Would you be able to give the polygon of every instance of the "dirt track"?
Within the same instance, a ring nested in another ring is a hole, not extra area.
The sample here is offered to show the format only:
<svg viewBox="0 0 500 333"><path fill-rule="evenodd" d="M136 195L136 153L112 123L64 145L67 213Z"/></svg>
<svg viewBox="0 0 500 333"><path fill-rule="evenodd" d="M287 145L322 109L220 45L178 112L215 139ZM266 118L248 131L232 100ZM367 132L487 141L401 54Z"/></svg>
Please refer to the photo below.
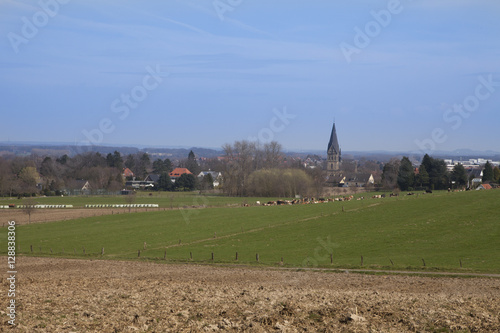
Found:
<svg viewBox="0 0 500 333"><path fill-rule="evenodd" d="M412 332L444 330L444 331L497 332L500 328L500 279L467 279L394 276L374 276L340 273L303 272L189 265L172 265L132 262L98 261L19 257L17 278L18 330L28 332L81 332L85 331L106 332L140 332L144 331L173 332L223 331L276 332L322 331L329 332ZM6 301L2 296L2 331L8 325L5 313ZM3 274L2 283L4 293L8 282Z"/></svg>

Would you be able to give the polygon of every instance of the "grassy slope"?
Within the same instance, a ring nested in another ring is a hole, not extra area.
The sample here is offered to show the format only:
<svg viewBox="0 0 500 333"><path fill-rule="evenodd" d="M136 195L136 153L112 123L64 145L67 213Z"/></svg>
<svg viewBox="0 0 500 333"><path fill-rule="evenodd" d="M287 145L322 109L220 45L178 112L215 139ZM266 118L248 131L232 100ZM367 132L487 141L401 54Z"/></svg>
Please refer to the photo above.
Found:
<svg viewBox="0 0 500 333"><path fill-rule="evenodd" d="M442 270L459 270L459 259L463 262L464 271L500 272L500 236L499 207L500 191L473 191L475 192L449 193L356 201L295 206L212 208L196 210L152 212L114 215L17 227L17 241L22 253L27 253L31 243L37 256L41 245L43 255L60 255L64 247L67 256L74 256L73 249L77 251L77 256L83 256L82 246L86 248L87 256L98 257L102 246L105 250L104 258L123 259L137 258L137 250L143 249L143 242L148 242L147 250L141 252L141 258L162 258L166 248L168 260L187 260L191 251L194 261L209 261L213 251L217 262L234 262L235 252L239 252L239 263L255 263L255 254L259 253L261 264L277 264L283 256L286 265L331 267L329 252L333 253L334 267L359 267L360 255L364 256L364 266L400 269L421 269L423 264L421 258L425 259L427 268L436 267ZM0 239L6 239L6 228L1 228ZM3 247L0 253L7 253Z"/></svg>

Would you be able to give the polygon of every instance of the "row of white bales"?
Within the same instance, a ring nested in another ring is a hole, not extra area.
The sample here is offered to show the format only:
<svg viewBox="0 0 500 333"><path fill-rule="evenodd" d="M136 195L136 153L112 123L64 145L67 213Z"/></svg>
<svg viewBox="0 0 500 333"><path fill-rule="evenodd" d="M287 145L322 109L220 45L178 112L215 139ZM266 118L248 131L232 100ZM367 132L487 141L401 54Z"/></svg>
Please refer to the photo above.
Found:
<svg viewBox="0 0 500 333"><path fill-rule="evenodd" d="M86 208L157 208L160 206L157 204L87 204L83 206ZM73 205L30 205L16 205L15 208L30 208L28 207L39 209L73 208ZM7 209L10 207L7 205L0 205L0 209Z"/></svg>

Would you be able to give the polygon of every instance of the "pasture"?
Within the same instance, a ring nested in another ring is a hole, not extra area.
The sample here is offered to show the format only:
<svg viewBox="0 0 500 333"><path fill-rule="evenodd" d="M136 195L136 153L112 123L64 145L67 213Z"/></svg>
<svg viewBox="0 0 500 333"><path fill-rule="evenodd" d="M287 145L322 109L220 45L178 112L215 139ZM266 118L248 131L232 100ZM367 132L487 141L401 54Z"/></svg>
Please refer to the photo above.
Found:
<svg viewBox="0 0 500 333"><path fill-rule="evenodd" d="M247 198L229 197L221 195L206 194L200 195L195 192L138 192L132 204L158 204L163 208L176 208L190 206L199 206L203 205L212 207L223 206L234 204L240 204L245 201L253 202L255 198ZM125 204L128 203L125 195L107 196L83 196L45 197L35 197L31 199L37 204L50 205L73 205L74 208L84 208L85 204L98 205ZM12 204L22 205L24 200L15 198L0 198L0 206Z"/></svg>
<svg viewBox="0 0 500 333"><path fill-rule="evenodd" d="M171 210L100 216L63 221L17 226L18 255L39 256L173 262L220 263L268 266L389 269L400 270L425 270L500 273L500 252L498 245L500 238L499 208L500 190L450 193L444 192L374 199L368 194L362 194L366 200L287 206L261 206L241 207L242 202L254 203L255 198L198 197L193 194L174 198L180 203L208 201L207 208ZM137 202L167 204L169 197L137 197ZM79 203L71 198L58 198L76 206L103 199L92 197ZM5 240L7 228L1 228L0 237ZM6 254L6 248L1 248L0 253ZM110 198L108 203L117 203Z"/></svg>

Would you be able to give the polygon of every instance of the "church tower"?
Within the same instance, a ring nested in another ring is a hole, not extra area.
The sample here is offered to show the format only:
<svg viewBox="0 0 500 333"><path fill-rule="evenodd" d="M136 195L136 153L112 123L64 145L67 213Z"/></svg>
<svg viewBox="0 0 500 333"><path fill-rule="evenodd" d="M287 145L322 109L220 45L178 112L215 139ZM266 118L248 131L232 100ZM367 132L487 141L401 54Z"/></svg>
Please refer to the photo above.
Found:
<svg viewBox="0 0 500 333"><path fill-rule="evenodd" d="M333 123L332 131L328 145L327 152L327 167L328 177L331 179L340 170L341 158L341 151L339 147L335 125L335 123Z"/></svg>

